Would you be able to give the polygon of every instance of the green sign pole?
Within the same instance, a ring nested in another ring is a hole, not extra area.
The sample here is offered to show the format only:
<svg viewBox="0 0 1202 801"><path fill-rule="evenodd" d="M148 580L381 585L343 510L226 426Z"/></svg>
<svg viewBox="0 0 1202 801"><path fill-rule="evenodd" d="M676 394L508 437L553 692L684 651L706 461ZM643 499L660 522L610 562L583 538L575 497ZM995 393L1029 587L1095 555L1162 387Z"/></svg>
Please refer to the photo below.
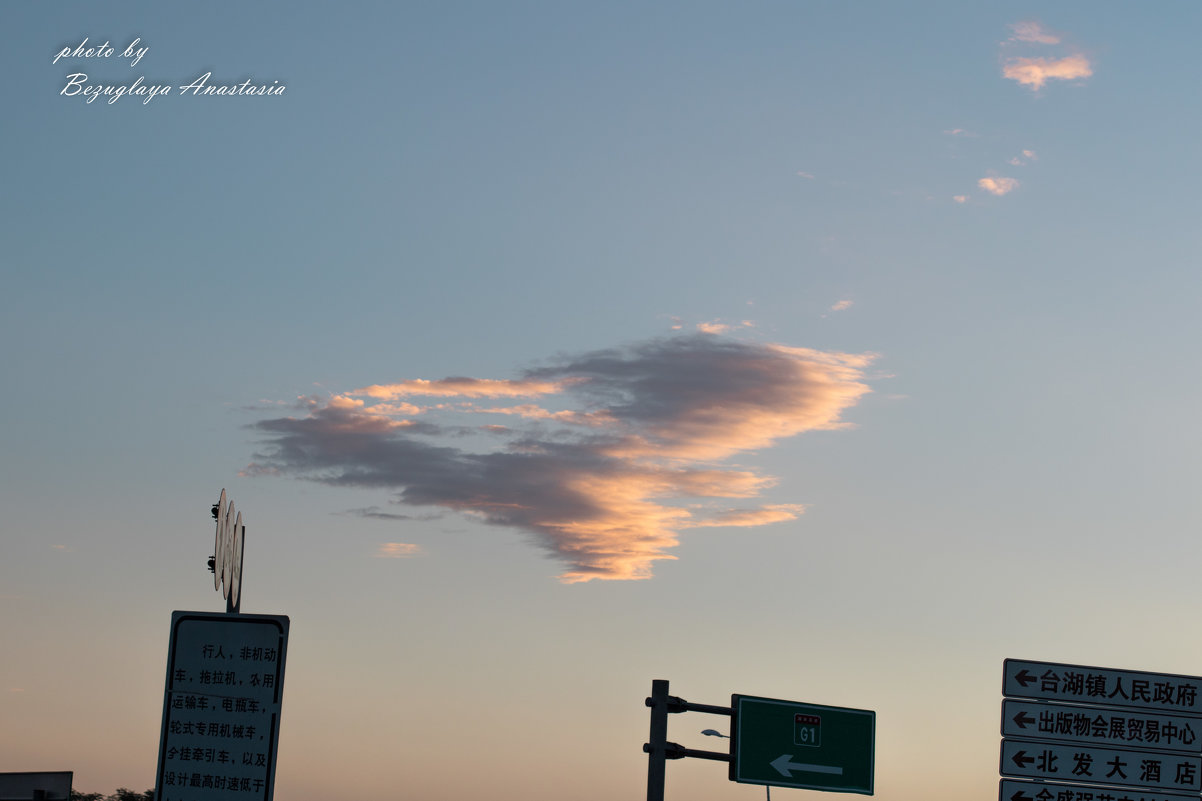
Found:
<svg viewBox="0 0 1202 801"><path fill-rule="evenodd" d="M646 703L651 708L649 741L645 749L649 755L648 764L647 797L648 801L663 801L665 789L666 757L668 718L668 694L669 682L665 680L653 680L652 693Z"/></svg>
<svg viewBox="0 0 1202 801"><path fill-rule="evenodd" d="M651 695L644 700L651 711L649 741L643 745L643 751L648 754L648 801L664 801L665 767L667 759L696 758L729 762L729 754L725 753L685 748L678 744L667 740L668 714L690 711L729 716L732 712L729 708L688 702L681 698L669 695L669 682L665 680L653 680Z"/></svg>

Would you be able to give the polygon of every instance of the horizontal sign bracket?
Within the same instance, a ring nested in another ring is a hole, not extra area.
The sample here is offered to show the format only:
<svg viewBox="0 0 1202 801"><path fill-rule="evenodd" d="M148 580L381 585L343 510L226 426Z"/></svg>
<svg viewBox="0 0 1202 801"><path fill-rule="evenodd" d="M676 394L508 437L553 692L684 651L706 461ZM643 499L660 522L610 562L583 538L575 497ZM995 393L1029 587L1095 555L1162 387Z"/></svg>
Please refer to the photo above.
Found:
<svg viewBox="0 0 1202 801"><path fill-rule="evenodd" d="M728 762L730 761L730 753L717 752L686 748L676 743L668 742L664 744L664 757L668 759L697 758ZM642 747L645 753L652 753L653 747L649 742Z"/></svg>

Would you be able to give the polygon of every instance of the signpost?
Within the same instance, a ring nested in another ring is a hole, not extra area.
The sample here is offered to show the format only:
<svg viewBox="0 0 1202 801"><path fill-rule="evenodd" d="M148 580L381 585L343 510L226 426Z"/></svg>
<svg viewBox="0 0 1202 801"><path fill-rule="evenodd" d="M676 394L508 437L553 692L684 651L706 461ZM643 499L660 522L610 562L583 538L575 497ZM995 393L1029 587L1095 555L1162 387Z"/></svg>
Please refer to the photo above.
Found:
<svg viewBox="0 0 1202 801"><path fill-rule="evenodd" d="M217 523L214 555L208 560L217 590L224 586L226 613L174 611L172 615L160 741L154 797L155 801L272 801L273 796L289 618L281 615L240 615L240 593L245 527L224 489L210 511Z"/></svg>
<svg viewBox="0 0 1202 801"><path fill-rule="evenodd" d="M664 801L665 760L690 757L729 762L728 779L738 782L786 787L867 794L873 794L875 713L870 711L732 694L730 707L695 704L669 694L668 680L654 680L646 704L651 710L649 741L642 748L648 755L648 801ZM667 740L669 714L693 711L732 717L729 753L688 749Z"/></svg>
<svg viewBox="0 0 1202 801"><path fill-rule="evenodd" d="M1003 694L1009 697L1002 703L1000 774L1015 779L1002 779L998 801L1198 801L1202 786L1202 707L1198 693L1202 678L1177 675L1008 659L1004 663Z"/></svg>
<svg viewBox="0 0 1202 801"><path fill-rule="evenodd" d="M177 611L173 612L156 786L155 801L221 801L232 797L246 801L271 801L273 792L289 622L287 616L219 614Z"/></svg>
<svg viewBox="0 0 1202 801"><path fill-rule="evenodd" d="M807 789L873 794L875 712L739 695L732 695L731 781Z"/></svg>

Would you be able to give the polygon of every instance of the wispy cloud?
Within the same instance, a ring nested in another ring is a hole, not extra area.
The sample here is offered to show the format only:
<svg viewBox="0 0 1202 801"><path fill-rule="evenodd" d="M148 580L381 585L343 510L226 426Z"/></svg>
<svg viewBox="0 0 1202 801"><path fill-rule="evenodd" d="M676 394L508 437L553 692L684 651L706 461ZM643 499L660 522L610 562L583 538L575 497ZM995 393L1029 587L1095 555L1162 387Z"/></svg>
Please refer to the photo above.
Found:
<svg viewBox="0 0 1202 801"><path fill-rule="evenodd" d="M967 195L953 195L953 201L959 204L963 204L968 202L969 198Z"/></svg>
<svg viewBox="0 0 1202 801"><path fill-rule="evenodd" d="M436 381L419 379L384 385L374 385L355 390L348 394L376 399L392 399L415 396L467 397L529 397L560 392L562 388L555 383L538 381L512 381L458 377L452 377Z"/></svg>
<svg viewBox="0 0 1202 801"><path fill-rule="evenodd" d="M854 305L854 301L848 299L844 299L837 302L830 307L830 311L837 312L845 310L850 308Z"/></svg>
<svg viewBox="0 0 1202 801"><path fill-rule="evenodd" d="M377 558L411 558L420 555L422 551L421 547L416 544L396 542L380 543L375 556Z"/></svg>
<svg viewBox="0 0 1202 801"><path fill-rule="evenodd" d="M809 431L847 428L842 415L867 392L866 371L875 357L745 341L701 333L650 340L623 348L563 356L512 381L464 378L371 385L312 407L302 416L265 419L252 426L266 439L247 474L288 475L329 484L392 491L394 504L452 509L490 524L523 530L567 566L561 581L649 578L655 561L670 558L680 532L689 528L762 525L796 518L804 510L799 504L756 504L752 501L777 480L750 468L723 464L730 456L772 446L782 439ZM397 420L376 408L416 391L452 398L466 399L424 408L417 420ZM485 424L470 427L470 439L459 419L496 415L521 427ZM481 407L474 398L516 398L523 402ZM719 500L743 499L740 507L716 506Z"/></svg>
<svg viewBox="0 0 1202 801"><path fill-rule="evenodd" d="M1009 25L1013 33L1009 41L1035 43L1052 45L1060 43L1061 38L1057 35L1046 30L1039 22L1031 21L1024 21Z"/></svg>
<svg viewBox="0 0 1202 801"><path fill-rule="evenodd" d="M1003 196L1018 188L1019 183L1016 179L1007 177L986 177L978 180L978 186L985 191L996 196Z"/></svg>
<svg viewBox="0 0 1202 801"><path fill-rule="evenodd" d="M415 515L384 512L378 507L372 506L363 508L350 509L337 514L347 515L369 519L391 521L428 521L440 519L441 514L425 514Z"/></svg>
<svg viewBox="0 0 1202 801"><path fill-rule="evenodd" d="M734 509L716 513L712 517L687 524L685 527L695 528L708 527L750 527L791 520L803 513L805 506L798 504L773 504L753 510L742 510Z"/></svg>

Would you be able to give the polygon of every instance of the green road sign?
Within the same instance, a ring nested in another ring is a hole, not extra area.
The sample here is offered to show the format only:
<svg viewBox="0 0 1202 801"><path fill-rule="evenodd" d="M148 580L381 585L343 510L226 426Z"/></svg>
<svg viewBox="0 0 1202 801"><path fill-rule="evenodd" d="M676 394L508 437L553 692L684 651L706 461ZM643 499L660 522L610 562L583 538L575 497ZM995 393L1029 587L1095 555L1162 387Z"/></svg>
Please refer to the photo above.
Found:
<svg viewBox="0 0 1202 801"><path fill-rule="evenodd" d="M873 794L875 712L739 695L732 695L732 735L729 779L738 782L828 791Z"/></svg>

